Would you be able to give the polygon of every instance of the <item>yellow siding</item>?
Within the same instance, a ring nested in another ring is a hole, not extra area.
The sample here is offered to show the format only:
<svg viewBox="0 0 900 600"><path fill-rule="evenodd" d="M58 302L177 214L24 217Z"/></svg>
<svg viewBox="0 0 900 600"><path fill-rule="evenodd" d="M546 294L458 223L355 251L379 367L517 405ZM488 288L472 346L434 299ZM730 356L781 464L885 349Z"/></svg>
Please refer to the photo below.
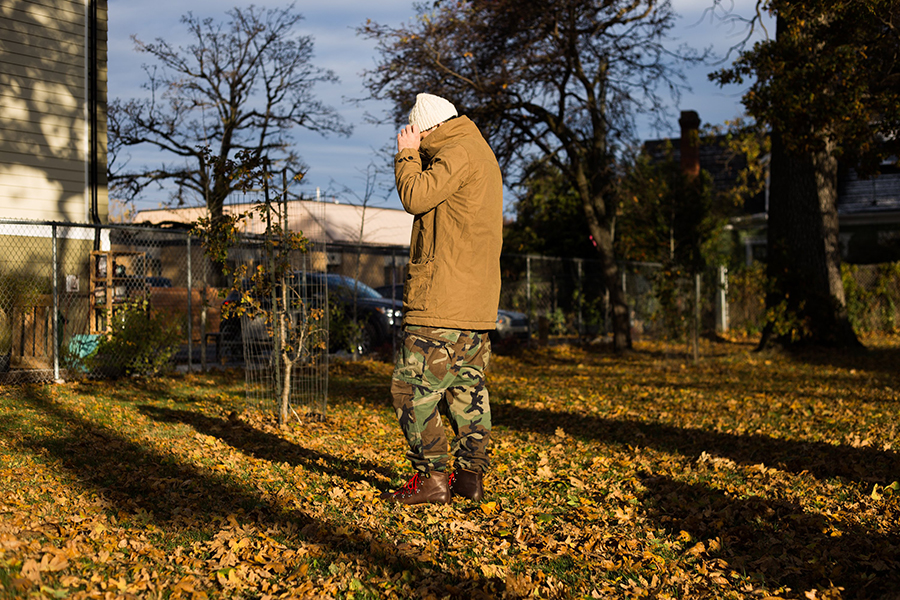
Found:
<svg viewBox="0 0 900 600"><path fill-rule="evenodd" d="M83 222L86 217L87 122L85 117L86 93L86 33L84 0L5 0L0 7L0 217ZM108 211L105 175L106 141L106 0L98 0L98 96L100 117L98 121L99 189L99 210L104 220Z"/></svg>

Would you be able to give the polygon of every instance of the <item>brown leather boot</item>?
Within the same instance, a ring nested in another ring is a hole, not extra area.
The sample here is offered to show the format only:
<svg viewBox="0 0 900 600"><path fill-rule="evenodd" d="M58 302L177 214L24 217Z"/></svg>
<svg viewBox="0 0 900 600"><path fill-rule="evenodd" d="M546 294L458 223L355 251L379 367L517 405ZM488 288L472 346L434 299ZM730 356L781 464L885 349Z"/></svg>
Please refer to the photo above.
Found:
<svg viewBox="0 0 900 600"><path fill-rule="evenodd" d="M446 504L450 502L451 495L449 488L448 476L446 472L433 471L427 474L416 472L404 486L393 492L386 492L380 495L382 500L409 505L428 503Z"/></svg>
<svg viewBox="0 0 900 600"><path fill-rule="evenodd" d="M450 478L449 486L451 494L459 496L475 501L481 501L483 497L483 475L481 471L472 471L457 466Z"/></svg>

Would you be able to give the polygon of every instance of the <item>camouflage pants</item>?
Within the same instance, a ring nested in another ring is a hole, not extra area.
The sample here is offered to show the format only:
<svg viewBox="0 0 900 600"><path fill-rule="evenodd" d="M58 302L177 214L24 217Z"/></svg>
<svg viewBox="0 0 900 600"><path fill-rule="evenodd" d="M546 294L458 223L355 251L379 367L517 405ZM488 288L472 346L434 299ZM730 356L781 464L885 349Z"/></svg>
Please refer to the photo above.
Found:
<svg viewBox="0 0 900 600"><path fill-rule="evenodd" d="M484 372L489 363L491 348L487 333L417 326L405 326L403 345L392 377L392 395L400 426L410 447L407 456L417 471L447 470L450 451L441 416L447 416L455 435L451 448L457 465L474 471L486 471L489 465L487 446L490 438L491 420L488 392L485 386Z"/></svg>

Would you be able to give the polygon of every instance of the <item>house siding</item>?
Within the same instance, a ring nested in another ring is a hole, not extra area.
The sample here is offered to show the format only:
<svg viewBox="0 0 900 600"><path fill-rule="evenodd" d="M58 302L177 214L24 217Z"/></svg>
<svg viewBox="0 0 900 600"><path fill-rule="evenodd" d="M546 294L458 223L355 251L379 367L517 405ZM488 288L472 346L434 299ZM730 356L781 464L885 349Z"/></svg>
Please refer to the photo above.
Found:
<svg viewBox="0 0 900 600"><path fill-rule="evenodd" d="M0 218L84 222L88 219L87 167L89 158L88 144L86 44L86 11L84 0L8 0L0 6L0 153ZM107 16L106 0L97 0L97 94L98 212L101 222L107 221L108 199L106 190Z"/></svg>
<svg viewBox="0 0 900 600"><path fill-rule="evenodd" d="M839 209L842 214L856 213L866 211L884 211L889 210L900 211L900 169L892 165L883 165L881 174L868 178L861 178L854 169L846 169L839 178Z"/></svg>

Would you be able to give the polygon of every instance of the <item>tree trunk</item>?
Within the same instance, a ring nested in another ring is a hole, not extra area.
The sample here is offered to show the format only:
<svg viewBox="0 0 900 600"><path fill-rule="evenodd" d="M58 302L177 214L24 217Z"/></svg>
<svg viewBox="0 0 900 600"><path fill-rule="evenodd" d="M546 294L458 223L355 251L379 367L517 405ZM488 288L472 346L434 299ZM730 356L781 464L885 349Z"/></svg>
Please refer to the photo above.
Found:
<svg viewBox="0 0 900 600"><path fill-rule="evenodd" d="M827 149L811 153L795 154L787 152L779 134L772 133L771 181L768 220L768 257L767 274L771 288L766 299L766 308L781 316L787 308L787 320L768 323L759 347L765 347L774 335L782 344L808 343L820 345L847 347L860 345L848 318L840 269L840 252L837 210L837 160ZM794 327L784 327L795 318Z"/></svg>
<svg viewBox="0 0 900 600"><path fill-rule="evenodd" d="M631 331L628 306L624 291L620 283L620 273L615 258L612 235L609 226L605 223L601 224L598 220L589 218L589 229L596 243L605 280L606 287L609 293L613 324L613 346L616 351L624 351L632 349Z"/></svg>

